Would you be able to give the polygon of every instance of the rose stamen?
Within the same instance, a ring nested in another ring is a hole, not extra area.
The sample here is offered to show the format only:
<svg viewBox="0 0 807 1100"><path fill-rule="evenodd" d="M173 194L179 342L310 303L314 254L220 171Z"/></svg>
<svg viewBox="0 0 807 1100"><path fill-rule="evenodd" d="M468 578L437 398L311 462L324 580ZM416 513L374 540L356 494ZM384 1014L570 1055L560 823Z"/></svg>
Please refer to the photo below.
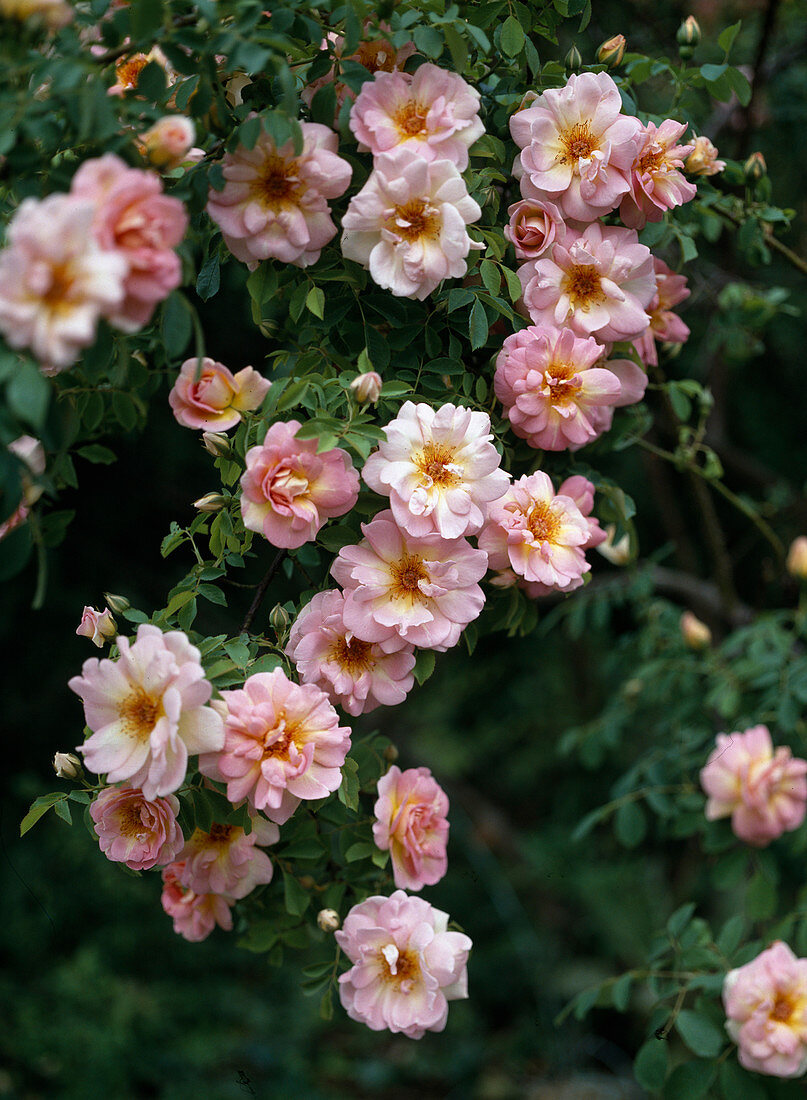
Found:
<svg viewBox="0 0 807 1100"><path fill-rule="evenodd" d="M602 290L600 273L594 265L574 265L567 273L563 281L561 289L569 298L573 309L585 309L591 304L596 304L604 301L606 296Z"/></svg>
<svg viewBox="0 0 807 1100"><path fill-rule="evenodd" d="M122 704L120 712L120 721L124 734L138 740L148 740L158 719L164 715L161 700L156 699L149 695L141 688L137 688Z"/></svg>
<svg viewBox="0 0 807 1100"><path fill-rule="evenodd" d="M250 195L266 208L276 212L290 205L296 205L304 190L297 173L298 169L297 162L277 156L268 156L256 177L250 184Z"/></svg>
<svg viewBox="0 0 807 1100"><path fill-rule="evenodd" d="M336 639L330 648L328 658L334 661L348 674L354 676L370 670L374 667L376 662L372 655L372 644L352 636L349 638L345 636Z"/></svg>
<svg viewBox="0 0 807 1100"><path fill-rule="evenodd" d="M428 581L429 575L422 558L415 555L406 555L398 561L392 564L392 584L390 590L390 594L393 599L402 599L415 600L423 598L419 587L420 581Z"/></svg>
<svg viewBox="0 0 807 1100"><path fill-rule="evenodd" d="M552 543L556 542L561 526L559 518L547 503L541 502L536 502L527 515L527 524L531 533L536 541L548 542Z"/></svg>
<svg viewBox="0 0 807 1100"><path fill-rule="evenodd" d="M558 156L559 163L566 163L571 162L575 164L581 159L589 159L593 151L598 148L598 141L591 132L589 122L577 124L560 134L560 138L563 148L563 153Z"/></svg>
<svg viewBox="0 0 807 1100"><path fill-rule="evenodd" d="M387 228L392 234L409 243L422 239L435 240L439 237L441 225L438 209L423 199L413 199L404 205L395 207L392 214L387 220Z"/></svg>
<svg viewBox="0 0 807 1100"><path fill-rule="evenodd" d="M400 133L405 137L427 134L426 123L429 108L417 102L409 102L400 108L394 117L394 121Z"/></svg>
<svg viewBox="0 0 807 1100"><path fill-rule="evenodd" d="M461 479L452 462L454 451L443 444L427 443L419 457L414 458L414 463L422 474L430 478L434 485L446 487L453 486L459 483Z"/></svg>

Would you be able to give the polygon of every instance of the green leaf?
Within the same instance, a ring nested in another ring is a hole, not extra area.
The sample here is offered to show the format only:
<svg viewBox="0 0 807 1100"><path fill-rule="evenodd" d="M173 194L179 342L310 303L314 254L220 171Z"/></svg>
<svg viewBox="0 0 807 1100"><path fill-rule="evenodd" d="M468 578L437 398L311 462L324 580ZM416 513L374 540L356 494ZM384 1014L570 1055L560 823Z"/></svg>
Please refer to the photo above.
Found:
<svg viewBox="0 0 807 1100"><path fill-rule="evenodd" d="M304 913L310 902L310 896L294 876L284 871L283 875L284 885L284 901L287 912L294 916L300 916Z"/></svg>
<svg viewBox="0 0 807 1100"><path fill-rule="evenodd" d="M733 44L742 26L741 20L734 24L723 29L718 37L718 45L724 50L727 59Z"/></svg>
<svg viewBox="0 0 807 1100"><path fill-rule="evenodd" d="M500 41L502 51L509 56L514 57L521 52L525 43L525 34L520 24L513 15L509 15L502 27Z"/></svg>
<svg viewBox="0 0 807 1100"><path fill-rule="evenodd" d="M360 788L356 761L348 756L342 769L342 781L338 790L338 798L347 808L354 811L358 810Z"/></svg>
<svg viewBox="0 0 807 1100"><path fill-rule="evenodd" d="M161 334L169 358L179 358L187 347L190 341L192 333L192 324L189 305L182 295L175 290L167 299L163 306L160 326Z"/></svg>
<svg viewBox="0 0 807 1100"><path fill-rule="evenodd" d="M62 799L54 804L54 808L56 815L69 824L72 825L72 818L69 803L66 799Z"/></svg>
<svg viewBox="0 0 807 1100"><path fill-rule="evenodd" d="M20 827L20 836L25 835L42 816L52 807L63 801L68 797L67 793L57 792L38 797L32 804L29 810L22 820Z"/></svg>
<svg viewBox="0 0 807 1100"><path fill-rule="evenodd" d="M413 33L413 38L418 49L427 56L433 59L439 58L443 49L443 40L441 35L435 28L427 26L417 26Z"/></svg>
<svg viewBox="0 0 807 1100"><path fill-rule="evenodd" d="M319 1016L324 1020L331 1020L333 1017L333 987L331 986L323 996L319 1008Z"/></svg>
<svg viewBox="0 0 807 1100"><path fill-rule="evenodd" d="M472 348L477 349L483 346L487 340L488 332L488 321L485 309L481 302L476 300L471 310L469 320L469 334Z"/></svg>
<svg viewBox="0 0 807 1100"><path fill-rule="evenodd" d="M501 269L507 284L508 293L513 303L517 302L521 297L523 292L521 282L516 273L507 268L503 267Z"/></svg>
<svg viewBox="0 0 807 1100"><path fill-rule="evenodd" d="M220 262L216 253L208 257L198 273L196 284L196 291L201 300L206 301L213 297L218 292L220 285Z"/></svg>
<svg viewBox="0 0 807 1100"><path fill-rule="evenodd" d="M108 465L113 463L118 459L113 451L99 444L91 444L79 448L76 453L83 458L91 463Z"/></svg>
<svg viewBox="0 0 807 1100"><path fill-rule="evenodd" d="M673 1070L664 1087L663 1095L665 1100L697 1100L708 1095L715 1074L716 1066L712 1063L701 1061L694 1061L680 1065Z"/></svg>
<svg viewBox="0 0 807 1100"><path fill-rule="evenodd" d="M39 431L43 428L47 413L51 390L50 384L33 363L24 360L7 386L6 395L10 408L19 418Z"/></svg>
<svg viewBox="0 0 807 1100"><path fill-rule="evenodd" d="M324 318L325 298L324 290L317 286L311 288L306 297L305 302L306 308L315 316L321 320Z"/></svg>
<svg viewBox="0 0 807 1100"><path fill-rule="evenodd" d="M646 835L647 827L646 815L639 804L635 800L621 804L615 813L614 829L616 837L622 845L628 848L633 848L639 845Z"/></svg>
<svg viewBox="0 0 807 1100"><path fill-rule="evenodd" d="M375 850L375 845L366 841L360 841L351 845L345 852L345 858L346 862L351 863L363 858L371 856Z"/></svg>
<svg viewBox="0 0 807 1100"><path fill-rule="evenodd" d="M638 1051L634 1064L634 1075L640 1086L652 1092L659 1091L662 1087L667 1076L668 1064L668 1044L663 1040L659 1040L654 1037L646 1041Z"/></svg>
<svg viewBox="0 0 807 1100"><path fill-rule="evenodd" d="M154 33L162 25L163 17L163 7L162 0L138 0L128 8L132 35L136 38L148 38L150 42L154 37Z"/></svg>
<svg viewBox="0 0 807 1100"><path fill-rule="evenodd" d="M749 885L746 896L746 911L750 920L765 920L772 916L776 910L777 900L777 892L775 886L760 872L756 872Z"/></svg>
<svg viewBox="0 0 807 1100"><path fill-rule="evenodd" d="M416 655L416 661L414 669L414 676L418 684L421 685L433 674L435 666L435 651L430 649L420 649Z"/></svg>
<svg viewBox="0 0 807 1100"><path fill-rule="evenodd" d="M683 905L673 913L666 923L667 930L670 936L677 938L689 923L695 911L696 905L693 901Z"/></svg>
<svg viewBox="0 0 807 1100"><path fill-rule="evenodd" d="M720 1029L707 1017L692 1010L682 1009L676 1019L676 1029L688 1048L699 1057L708 1058L716 1057L720 1052L727 1041L725 1033Z"/></svg>
<svg viewBox="0 0 807 1100"><path fill-rule="evenodd" d="M726 78L742 106L747 106L751 98L751 85L746 76L738 68L730 68L726 74Z"/></svg>
<svg viewBox="0 0 807 1100"><path fill-rule="evenodd" d="M743 914L739 913L733 916L726 922L716 940L717 947L725 956L730 957L742 941L745 930L746 921Z"/></svg>
<svg viewBox="0 0 807 1100"><path fill-rule="evenodd" d="M468 48L465 40L451 24L446 24L443 28L444 37L450 52L455 71L459 73L463 72L468 59Z"/></svg>
<svg viewBox="0 0 807 1100"><path fill-rule="evenodd" d="M494 296L498 296L501 288L501 273L495 262L489 259L484 259L480 266L480 275L487 290Z"/></svg>
<svg viewBox="0 0 807 1100"><path fill-rule="evenodd" d="M768 1094L765 1088L755 1076L741 1068L732 1057L721 1065L719 1073L719 1080L724 1100L766 1100Z"/></svg>
<svg viewBox="0 0 807 1100"><path fill-rule="evenodd" d="M307 391L309 386L309 380L304 378L292 381L284 390L277 404L277 411L282 412L288 410L301 402Z"/></svg>

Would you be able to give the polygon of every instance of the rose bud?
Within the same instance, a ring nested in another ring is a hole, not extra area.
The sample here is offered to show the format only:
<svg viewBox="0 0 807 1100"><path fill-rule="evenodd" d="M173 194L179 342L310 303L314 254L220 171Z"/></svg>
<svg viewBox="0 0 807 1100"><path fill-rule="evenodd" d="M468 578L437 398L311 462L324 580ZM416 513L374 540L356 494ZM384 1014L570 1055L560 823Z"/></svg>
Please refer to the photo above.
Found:
<svg viewBox="0 0 807 1100"><path fill-rule="evenodd" d="M786 565L787 571L793 576L802 581L807 580L807 536L799 536L792 542L787 556Z"/></svg>
<svg viewBox="0 0 807 1100"><path fill-rule="evenodd" d="M188 117L180 116L166 116L160 119L147 131L138 137L138 144L152 165L158 168L171 169L179 167L186 158L192 147L195 139L195 125Z"/></svg>
<svg viewBox="0 0 807 1100"><path fill-rule="evenodd" d="M358 375L350 384L350 388L354 392L357 401L361 404L371 403L375 404L380 397L383 380L375 370Z"/></svg>
<svg viewBox="0 0 807 1100"><path fill-rule="evenodd" d="M53 766L56 776L61 779L74 779L79 777L82 773L81 763L78 757L73 753L56 752L53 761Z"/></svg>
<svg viewBox="0 0 807 1100"><path fill-rule="evenodd" d="M707 625L700 620L689 610L682 614L680 621L681 633L686 645L692 650L699 651L709 647L712 640L711 631Z"/></svg>
<svg viewBox="0 0 807 1100"><path fill-rule="evenodd" d="M624 56L626 45L626 40L624 36L620 34L610 38L602 43L597 51L597 59L600 63L605 65L610 68L618 67L621 63Z"/></svg>
<svg viewBox="0 0 807 1100"><path fill-rule="evenodd" d="M210 431L205 431L202 435L202 444L205 450L216 458L228 458L232 457L233 453L230 441L224 434Z"/></svg>
<svg viewBox="0 0 807 1100"><path fill-rule="evenodd" d="M337 912L333 909L321 909L317 916L317 922L318 926L322 931L330 933L334 932L340 928L341 921Z"/></svg>
<svg viewBox="0 0 807 1100"><path fill-rule="evenodd" d="M226 498L219 493L210 492L193 502L193 505L198 511L206 513L216 513L226 506L228 502Z"/></svg>

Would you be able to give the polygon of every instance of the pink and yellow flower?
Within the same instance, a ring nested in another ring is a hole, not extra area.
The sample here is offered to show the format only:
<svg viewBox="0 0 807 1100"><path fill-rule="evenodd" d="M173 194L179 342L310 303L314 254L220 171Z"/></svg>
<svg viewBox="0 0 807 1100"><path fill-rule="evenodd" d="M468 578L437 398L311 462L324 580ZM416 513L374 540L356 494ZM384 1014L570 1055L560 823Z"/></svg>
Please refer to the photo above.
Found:
<svg viewBox="0 0 807 1100"><path fill-rule="evenodd" d="M445 279L462 277L467 271L466 256L475 245L465 227L481 217L481 208L469 195L464 181L455 166L448 160L426 161L408 146L401 146L392 152L380 154L375 160L374 169L361 191L352 198L343 220L342 253L367 268L375 282L395 295L423 300Z"/></svg>
<svg viewBox="0 0 807 1100"><path fill-rule="evenodd" d="M726 163L718 158L718 150L705 135L693 137L693 149L687 157L684 165L685 171L691 175L700 176L708 176L717 174L725 169Z"/></svg>
<svg viewBox="0 0 807 1100"><path fill-rule="evenodd" d="M260 847L276 843L279 838L278 826L257 815L253 815L251 832L247 835L242 827L213 823L209 832L196 828L177 857L184 865L179 877L181 884L198 894L223 894L235 899L243 898L258 886L269 883L273 876L273 866L268 856Z"/></svg>
<svg viewBox="0 0 807 1100"><path fill-rule="evenodd" d="M374 80L364 84L351 110L350 127L360 146L360 151L369 150L374 156L402 147L410 148L419 156L428 161L448 158L461 172L468 166L468 149L484 132L484 126L479 116L480 94L457 74L446 71L431 63L425 63L413 74L398 71L377 73Z"/></svg>
<svg viewBox="0 0 807 1100"><path fill-rule="evenodd" d="M312 684L296 685L280 668L270 673L257 673L247 679L242 689L222 691L222 702L215 703L226 723L223 749L200 758L200 770L209 777L227 784L227 798L235 804L246 797L251 805L278 824L284 824L302 800L323 798L340 787L342 776L340 771L350 746L350 729L339 725L338 715L325 694Z"/></svg>
<svg viewBox="0 0 807 1100"><path fill-rule="evenodd" d="M94 240L92 230L94 204L67 195L55 194L41 201L30 198L23 201L9 224L6 247L0 251L0 331L11 348L29 348L50 374L70 366L78 357L82 349L93 342L100 317L114 313L122 304L128 267L125 257L116 252L104 251Z"/></svg>
<svg viewBox="0 0 807 1100"><path fill-rule="evenodd" d="M242 490L241 507L244 524L247 528L262 534L272 545L293 549L313 540L327 519L343 515L353 508L358 498L359 478L347 452L339 448L317 453L318 439L300 440L294 437L301 426L297 420L272 424L262 444L251 448L246 454L246 470L240 481Z"/></svg>
<svg viewBox="0 0 807 1100"><path fill-rule="evenodd" d="M531 191L523 191L525 198L545 199L561 208L566 217L589 222L614 210L630 188L630 172L641 140L642 128L639 119L621 114L622 102L617 86L606 73L571 75L563 89L549 89L511 117L510 127L513 138L522 150L518 164L531 185Z"/></svg>
<svg viewBox="0 0 807 1100"><path fill-rule="evenodd" d="M733 831L742 841L762 848L785 832L797 829L803 823L807 809L807 761L793 757L789 747L779 746L774 750L769 730L763 724L741 732L717 735L716 745L700 775L701 785L708 797L705 812L708 821L730 816Z"/></svg>
<svg viewBox="0 0 807 1100"><path fill-rule="evenodd" d="M145 870L174 861L183 848L184 838L177 821L180 801L173 795L149 800L145 798L141 789L127 786L104 788L90 805L89 810L102 851L112 861L125 863L131 870Z"/></svg>
<svg viewBox="0 0 807 1100"><path fill-rule="evenodd" d="M190 942L202 942L217 925L227 932L232 929L232 908L236 899L213 893L198 894L183 884L184 862L173 862L162 871L163 887L161 900L164 910L173 920L174 931Z"/></svg>
<svg viewBox="0 0 807 1100"><path fill-rule="evenodd" d="M235 426L242 420L242 413L259 409L272 384L251 367L245 367L234 375L226 366L208 357L187 359L181 366L180 373L169 394L169 403L176 419L183 426L194 429L226 431Z"/></svg>
<svg viewBox="0 0 807 1100"><path fill-rule="evenodd" d="M378 849L390 851L395 886L401 889L418 891L427 885L433 885L443 878L447 869L446 849L449 827L447 818L449 803L444 791L432 776L430 769L424 767L402 770L394 764L378 782L378 798L374 807L373 836Z"/></svg>
<svg viewBox="0 0 807 1100"><path fill-rule="evenodd" d="M668 118L658 126L651 122L646 125L642 141L632 167L630 179L630 191L622 200L619 211L620 218L626 226L640 230L646 222L659 222L666 211L689 201L697 194L697 186L687 181L680 170L684 167L684 159L694 148L694 144L676 145L688 125L682 124Z"/></svg>
<svg viewBox="0 0 807 1100"><path fill-rule="evenodd" d="M337 135L321 124L302 122L303 150L296 156L291 139L279 148L269 134L262 132L252 151L241 145L223 158L222 167L225 185L222 191L210 190L207 208L209 215L221 228L226 245L232 254L252 270L263 260L272 258L301 267L309 266L318 260L322 249L337 233L327 200L340 197L349 184L352 170L348 162L337 155Z"/></svg>
<svg viewBox="0 0 807 1100"><path fill-rule="evenodd" d="M407 401L401 407L397 417L383 428L386 438L366 461L362 471L363 480L375 491L390 498L390 506L396 521L409 535L420 538L434 532L449 540L476 533L482 528L489 503L503 495L509 485L509 475L500 467L501 457L491 441L490 419L487 414L447 403L436 410L426 404Z"/></svg>
<svg viewBox="0 0 807 1100"><path fill-rule="evenodd" d="M562 244L556 241L550 253L535 261L528 261L517 270L524 289L524 304L533 323L572 328L578 336L592 336L601 343L634 339L645 331L649 324L647 309L656 289L652 255L647 247L639 243L636 230L593 223L577 234L569 233Z"/></svg>
<svg viewBox="0 0 807 1100"><path fill-rule="evenodd" d="M656 284L656 292L648 307L650 323L648 330L633 342L643 362L650 367L658 364L658 353L656 345L659 342L677 344L684 344L691 333L688 327L671 308L686 299L690 294L685 276L676 274L661 260L654 256L653 260Z"/></svg>
<svg viewBox="0 0 807 1100"><path fill-rule="evenodd" d="M105 607L101 613L91 606L85 606L80 623L76 631L76 635L88 637L99 648L103 648L104 644L115 636L117 632L117 626L109 609Z"/></svg>
<svg viewBox="0 0 807 1100"><path fill-rule="evenodd" d="M389 897L372 896L352 908L345 919L342 930L335 932L335 940L354 966L339 977L341 1002L349 1017L365 1024L374 1031L387 1029L418 1040L428 1031L442 1031L446 1025L449 1001L467 997L467 957L473 943L465 934L447 931L448 916L422 899L408 896L400 889Z"/></svg>
<svg viewBox="0 0 807 1100"><path fill-rule="evenodd" d="M415 664L414 647L395 635L383 643L362 641L345 625L343 617L345 598L343 593L335 589L316 594L300 613L292 626L286 652L294 663L304 683L312 683L324 691L332 703L340 705L353 716L368 712L381 705L396 705L403 702L414 683L413 669Z"/></svg>
<svg viewBox="0 0 807 1100"><path fill-rule="evenodd" d="M592 338L580 339L569 329L558 329L550 325L535 325L515 333L506 339L497 359L494 388L497 397L502 403L515 433L534 447L547 450L577 449L594 440L610 426L610 419L602 416L601 411L616 406L633 403L643 395L647 379L643 371L629 360L603 361L603 347Z"/></svg>
<svg viewBox="0 0 807 1100"><path fill-rule="evenodd" d="M82 753L87 767L98 774L106 774L110 783L129 780L132 787L142 788L144 798L150 801L178 790L186 775L188 756L220 749L224 741L222 718L207 704L212 690L204 675L199 652L181 631L162 632L150 624L140 624L134 644L124 637L118 637L119 660L92 658L84 662L81 676L73 677L67 685L82 698L86 721L92 735L76 750Z"/></svg>
<svg viewBox="0 0 807 1100"><path fill-rule="evenodd" d="M500 570L511 568L517 576L551 590L569 591L582 584L582 576L591 569L583 553L590 540L589 524L572 497L555 491L549 476L540 471L517 480L502 499L491 506L488 521L479 538L479 547L488 553L491 569Z"/></svg>
<svg viewBox="0 0 807 1100"><path fill-rule="evenodd" d="M463 629L481 613L485 595L478 583L487 569L487 555L463 538L446 539L437 534L416 538L401 530L388 510L361 527L365 538L359 544L343 547L331 568L332 575L347 590L343 614L344 623L359 639L384 644L396 635L415 646L443 651L457 644Z"/></svg>
<svg viewBox="0 0 807 1100"><path fill-rule="evenodd" d="M169 170L179 167L189 159L192 154L203 155L202 151L193 149L195 137L195 126L192 120L182 115L163 116L136 139L138 146L145 157L158 169Z"/></svg>
<svg viewBox="0 0 807 1100"><path fill-rule="evenodd" d="M747 964L731 971L726 975L722 995L727 1016L726 1029L738 1048L738 1058L741 1065L750 1071L782 1078L801 1077L807 1070L807 959L797 958L786 943L778 940Z"/></svg>

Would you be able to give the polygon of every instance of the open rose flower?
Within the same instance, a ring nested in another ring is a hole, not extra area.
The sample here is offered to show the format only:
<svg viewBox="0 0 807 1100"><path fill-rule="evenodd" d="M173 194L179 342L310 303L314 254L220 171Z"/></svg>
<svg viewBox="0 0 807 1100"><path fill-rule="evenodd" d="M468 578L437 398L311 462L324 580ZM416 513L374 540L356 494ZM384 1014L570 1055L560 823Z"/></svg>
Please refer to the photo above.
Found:
<svg viewBox="0 0 807 1100"><path fill-rule="evenodd" d="M487 569L487 555L462 538L448 540L435 533L416 539L400 529L390 511L384 511L362 527L364 538L360 544L343 547L331 568L332 575L347 590L343 614L344 623L360 639L385 643L396 635L415 646L444 651L457 643L465 626L480 614L484 603L484 594L478 583Z"/></svg>
<svg viewBox="0 0 807 1100"><path fill-rule="evenodd" d="M229 932L232 928L232 909L235 899L213 893L198 894L183 884L184 862L173 862L162 871L163 887L161 900L164 911L173 919L174 931L190 942L200 942L206 939L216 925Z"/></svg>
<svg viewBox="0 0 807 1100"><path fill-rule="evenodd" d="M413 670L415 663L414 647L395 635L383 643L362 641L345 625L343 617L345 598L343 593L336 589L316 594L302 610L292 626L286 651L296 667L304 683L313 683L327 694L332 703L340 705L353 716L368 712L381 705L394 705L402 703L414 684Z"/></svg>
<svg viewBox="0 0 807 1100"><path fill-rule="evenodd" d="M390 851L394 881L397 888L417 891L428 885L433 885L443 878L447 869L446 847L449 828L447 818L449 803L444 791L432 776L430 769L424 767L402 770L394 765L378 781L378 798L374 807L373 837L379 849Z"/></svg>
<svg viewBox="0 0 807 1100"><path fill-rule="evenodd" d="M555 492L549 476L540 471L517 480L502 499L491 506L488 521L479 538L479 544L489 555L491 569L498 570L512 569L514 573L528 582L535 582L549 589L569 591L582 584L582 576L591 569L584 554L590 535L588 522L571 496Z"/></svg>
<svg viewBox="0 0 807 1100"><path fill-rule="evenodd" d="M648 121L631 170L630 191L622 200L619 212L621 219L626 226L640 230L647 222L659 222L666 211L690 201L698 191L696 185L687 181L680 170L684 167L684 159L694 148L693 144L676 145L688 126L668 118L658 126Z"/></svg>
<svg viewBox="0 0 807 1100"><path fill-rule="evenodd" d="M71 194L96 204L92 230L100 247L124 258L128 266L124 287L126 296L120 306L106 314L110 323L126 332L135 332L150 320L158 303L164 300L182 281L181 262L174 249L182 241L188 225L188 216L180 200L164 194L160 177L154 171L132 168L112 153L102 157L86 161L80 166L72 181Z"/></svg>
<svg viewBox="0 0 807 1100"><path fill-rule="evenodd" d="M446 71L431 63L424 63L412 74L399 71L377 73L375 79L364 84L351 110L350 127L360 146L360 151L369 150L374 156L401 147L408 147L425 160L449 159L462 172L468 165L468 149L484 132L484 126L479 116L480 94L457 74Z"/></svg>
<svg viewBox="0 0 807 1100"><path fill-rule="evenodd" d="M225 721L225 737L223 749L200 758L200 770L209 777L227 784L227 797L234 804L246 797L251 805L278 824L284 824L303 799L320 799L339 788L341 781L341 769L350 745L350 729L339 725L338 715L325 694L312 684L299 685L288 679L280 668L270 673L256 673L245 681L243 688L221 692L223 702L216 703Z"/></svg>
<svg viewBox="0 0 807 1100"><path fill-rule="evenodd" d="M365 1024L374 1031L388 1029L418 1040L428 1031L442 1031L446 1026L449 1000L467 998L467 959L472 943L465 934L447 931L448 915L420 898L410 897L401 889L388 896L371 896L351 909L335 939L353 966L339 978L341 1002L349 1017Z"/></svg>
<svg viewBox="0 0 807 1100"><path fill-rule="evenodd" d="M427 404L408 401L402 405L396 418L384 427L386 439L366 461L362 471L363 480L376 492L390 497L390 506L396 521L407 533L416 537L437 533L447 540L477 533L482 527L489 503L503 495L509 485L509 476L500 466L501 458L492 441L488 414L447 403L436 410Z"/></svg>
<svg viewBox="0 0 807 1100"><path fill-rule="evenodd" d="M210 189L207 207L208 214L221 227L227 249L252 270L263 260L271 258L305 268L318 260L322 249L335 235L337 230L331 218L328 200L340 197L349 184L352 170L348 162L337 155L337 135L322 124L302 122L303 150L296 156L291 139L278 149L269 134L262 131L252 151L241 145L223 157L222 166L225 185L221 191Z"/></svg>
<svg viewBox="0 0 807 1100"><path fill-rule="evenodd" d="M596 438L610 426L610 417L603 417L600 411L640 400L648 381L643 371L630 360L603 361L603 347L592 338L580 339L569 329L559 329L549 325L534 325L515 333L505 340L496 362L494 389L497 397L502 403L515 433L534 447L546 450L578 449Z"/></svg>
<svg viewBox="0 0 807 1100"><path fill-rule="evenodd" d="M707 176L717 174L725 169L726 163L718 158L718 150L706 136L701 135L693 138L693 147L685 161L684 168L687 173L697 176L702 175Z"/></svg>
<svg viewBox="0 0 807 1100"><path fill-rule="evenodd" d="M175 417L180 424L191 429L226 431L241 422L243 412L258 409L272 385L251 367L245 367L234 375L226 366L208 357L187 359L182 365L179 374L169 395L169 402Z"/></svg>
<svg viewBox="0 0 807 1100"><path fill-rule="evenodd" d="M807 959L797 958L787 944L777 941L746 964L726 974L722 995L727 1016L726 1029L737 1046L740 1065L749 1071L782 1078L800 1078L807 1070Z"/></svg>
<svg viewBox="0 0 807 1100"><path fill-rule="evenodd" d="M223 721L208 704L212 690L202 668L200 654L181 631L161 632L156 626L141 623L134 643L123 637L118 637L119 660L92 658L84 662L81 676L73 677L67 685L83 699L86 722L92 734L77 750L83 754L86 766L96 774L106 774L110 784L129 779L131 786L142 788L144 798L150 800L167 795L178 789L185 778L189 755L217 750L224 744Z"/></svg>
<svg viewBox="0 0 807 1100"><path fill-rule="evenodd" d="M245 527L264 535L272 545L293 549L313 540L327 519L343 515L353 508L358 498L359 478L347 452L339 448L317 453L318 439L299 440L294 436L301 426L297 420L272 424L262 443L246 452L246 470L241 479L242 494L241 507Z"/></svg>
<svg viewBox="0 0 807 1100"><path fill-rule="evenodd" d="M198 894L223 894L235 899L243 898L259 885L270 883L273 876L273 866L268 856L258 845L264 846L276 843L279 838L278 826L256 814L252 820L252 831L247 835L242 827L213 823L209 832L196 828L177 857L184 865L179 878L182 884Z"/></svg>
<svg viewBox="0 0 807 1100"><path fill-rule="evenodd" d="M531 320L537 324L552 324L573 329L578 336L592 336L601 343L631 340L642 334L650 324L647 309L656 289L652 255L647 247L639 243L635 230L592 223L577 234L569 232L562 244L556 241L551 250L540 259L526 263L517 270L524 289L523 301Z"/></svg>
<svg viewBox="0 0 807 1100"><path fill-rule="evenodd" d="M127 786L103 789L91 804L89 810L102 851L112 861L125 863L131 870L145 870L174 861L184 846L184 838L177 821L180 801L173 795L149 800L144 797L142 789Z"/></svg>
<svg viewBox="0 0 807 1100"><path fill-rule="evenodd" d="M343 220L342 253L367 268L375 282L395 295L423 300L446 278L458 278L466 274L468 252L476 246L467 233L466 226L481 217L481 208L469 195L464 181L455 166L448 160L428 162L407 146L376 156L373 171L361 191L352 198Z"/></svg>
<svg viewBox="0 0 807 1100"><path fill-rule="evenodd" d="M656 292L647 308L650 319L649 329L633 343L645 365L654 366L658 363L657 343L684 344L691 333L688 327L671 308L690 296L686 276L676 274L661 260L654 256L653 260L656 283Z"/></svg>
<svg viewBox="0 0 807 1100"><path fill-rule="evenodd" d="M700 775L701 784L708 797L705 811L708 821L730 816L733 831L741 840L758 847L765 846L785 832L797 829L803 822L807 808L807 761L792 757L789 747L779 746L774 750L768 727L759 725L742 732L717 735L716 745Z"/></svg>
<svg viewBox="0 0 807 1100"><path fill-rule="evenodd" d="M82 350L94 341L99 320L116 312L124 298L124 283L128 270L127 258L117 252L104 251L93 237L92 225L95 212L93 204L68 195L54 194L41 201L30 198L23 200L8 226L6 247L0 250L0 331L11 348L29 348L49 374L70 367Z"/></svg>
<svg viewBox="0 0 807 1100"><path fill-rule="evenodd" d="M641 139L642 125L636 117L621 115L622 103L617 85L606 73L584 73L571 76L563 89L549 89L511 117L510 127L513 138L522 151L516 165L532 187L521 190L525 198L545 199L561 208L566 217L589 223L615 209L630 187L630 174Z"/></svg>

